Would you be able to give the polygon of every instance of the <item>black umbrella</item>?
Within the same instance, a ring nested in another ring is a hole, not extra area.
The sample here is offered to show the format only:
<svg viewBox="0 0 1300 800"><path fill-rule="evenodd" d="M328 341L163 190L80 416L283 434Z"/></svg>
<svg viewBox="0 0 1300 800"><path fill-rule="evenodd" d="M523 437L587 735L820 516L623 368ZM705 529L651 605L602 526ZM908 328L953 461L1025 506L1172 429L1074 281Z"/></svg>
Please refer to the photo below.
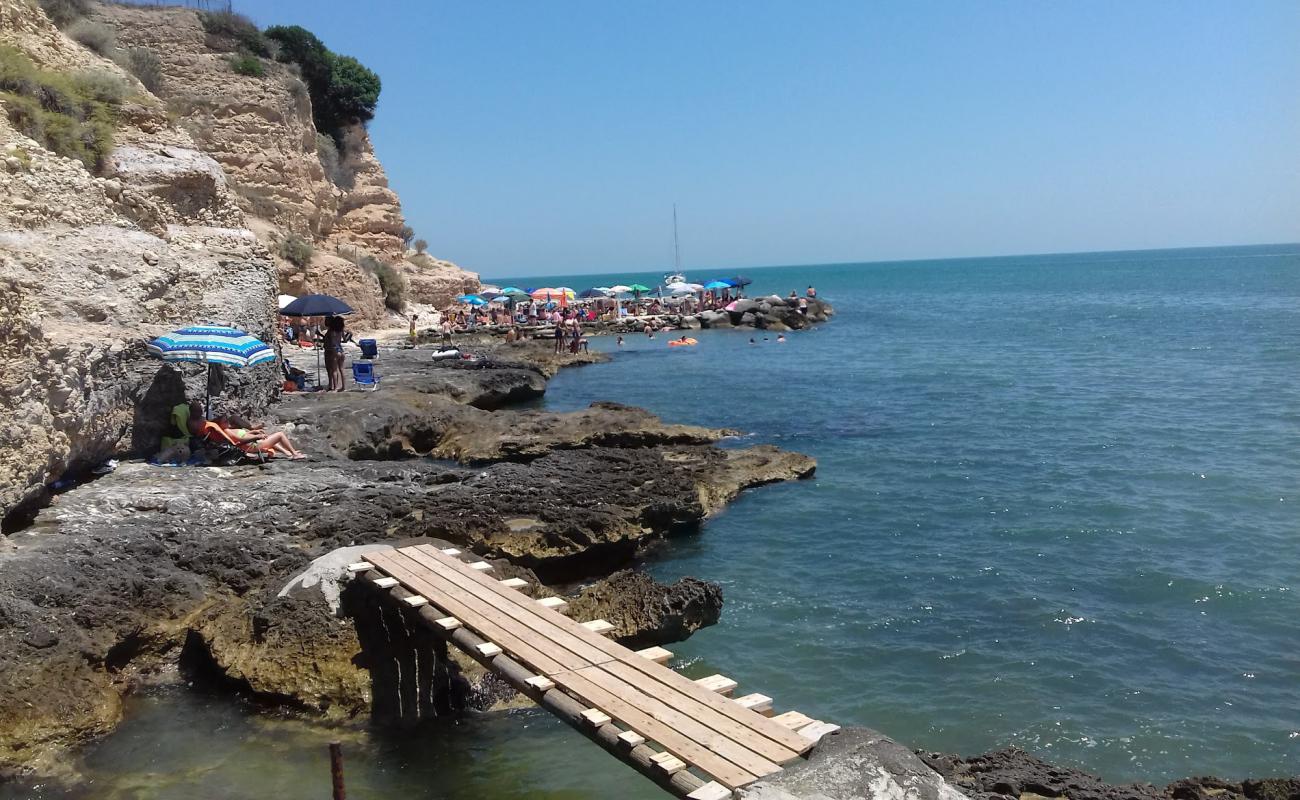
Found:
<svg viewBox="0 0 1300 800"><path fill-rule="evenodd" d="M320 294L311 294L302 296L285 306L279 313L285 317L344 316L353 313L353 309L343 301L333 296Z"/></svg>
<svg viewBox="0 0 1300 800"><path fill-rule="evenodd" d="M740 287L748 286L754 282L747 277L743 276L736 276L728 280L735 286Z"/></svg>
<svg viewBox="0 0 1300 800"><path fill-rule="evenodd" d="M290 317L343 316L353 313L353 309L343 301L333 296L321 294L311 294L302 296L286 305L279 313L284 316ZM319 389L320 367L320 348L317 346L317 371L316 382Z"/></svg>

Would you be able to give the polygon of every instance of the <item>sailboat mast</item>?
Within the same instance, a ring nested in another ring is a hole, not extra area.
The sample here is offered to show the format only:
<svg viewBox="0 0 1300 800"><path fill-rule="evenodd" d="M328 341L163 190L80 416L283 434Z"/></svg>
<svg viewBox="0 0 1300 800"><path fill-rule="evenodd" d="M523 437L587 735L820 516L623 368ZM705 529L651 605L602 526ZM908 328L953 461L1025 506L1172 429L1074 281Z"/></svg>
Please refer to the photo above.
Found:
<svg viewBox="0 0 1300 800"><path fill-rule="evenodd" d="M674 246L674 267L676 272L680 273L681 267L679 245L677 223L677 211L676 204L674 201L673 208Z"/></svg>

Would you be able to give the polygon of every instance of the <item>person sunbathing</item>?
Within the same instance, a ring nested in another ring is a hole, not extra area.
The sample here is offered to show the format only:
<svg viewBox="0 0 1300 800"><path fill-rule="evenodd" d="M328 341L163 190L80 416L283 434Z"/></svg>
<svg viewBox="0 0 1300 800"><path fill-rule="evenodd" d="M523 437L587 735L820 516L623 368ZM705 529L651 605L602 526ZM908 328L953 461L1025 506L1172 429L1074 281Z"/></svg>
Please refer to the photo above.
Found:
<svg viewBox="0 0 1300 800"><path fill-rule="evenodd" d="M212 422L204 420L202 406L194 402L191 406L191 429L198 435L212 440L208 426L216 427L230 440L234 442L243 449L252 448L268 454L278 454L287 456L292 460L306 460L306 455L296 449L285 433L281 432L266 433L262 428L240 427L229 425L230 420L224 417Z"/></svg>

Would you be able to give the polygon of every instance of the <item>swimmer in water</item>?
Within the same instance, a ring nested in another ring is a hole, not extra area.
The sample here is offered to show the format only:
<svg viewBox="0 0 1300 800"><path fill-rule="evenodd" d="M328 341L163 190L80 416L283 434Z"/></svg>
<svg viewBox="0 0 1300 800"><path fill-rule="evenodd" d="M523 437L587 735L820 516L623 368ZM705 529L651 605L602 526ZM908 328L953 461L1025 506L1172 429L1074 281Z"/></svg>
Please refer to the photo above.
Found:
<svg viewBox="0 0 1300 800"><path fill-rule="evenodd" d="M757 343L755 339L751 337L749 340L749 344L752 345L756 345Z"/></svg>
<svg viewBox="0 0 1300 800"><path fill-rule="evenodd" d="M624 346L624 339L622 336L618 336L617 339L617 346L622 347Z"/></svg>
<svg viewBox="0 0 1300 800"><path fill-rule="evenodd" d="M783 334L782 335L778 335L777 340L778 343L783 343L787 340L786 339Z"/></svg>

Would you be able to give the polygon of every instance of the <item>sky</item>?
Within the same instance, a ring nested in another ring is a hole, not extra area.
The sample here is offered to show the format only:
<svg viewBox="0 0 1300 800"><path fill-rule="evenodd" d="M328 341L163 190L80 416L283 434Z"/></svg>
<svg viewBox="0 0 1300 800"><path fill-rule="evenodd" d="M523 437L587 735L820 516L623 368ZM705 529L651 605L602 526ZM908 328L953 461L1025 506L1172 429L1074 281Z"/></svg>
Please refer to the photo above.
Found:
<svg viewBox="0 0 1300 800"><path fill-rule="evenodd" d="M1300 241L1300 1L1043 2L663 0L452 2L441 0L235 0L235 7L261 24L301 24L337 52L353 55L381 75L383 90L371 135L409 221L434 254L490 276L666 270L673 262L672 207L676 202L685 271L735 267Z"/></svg>

